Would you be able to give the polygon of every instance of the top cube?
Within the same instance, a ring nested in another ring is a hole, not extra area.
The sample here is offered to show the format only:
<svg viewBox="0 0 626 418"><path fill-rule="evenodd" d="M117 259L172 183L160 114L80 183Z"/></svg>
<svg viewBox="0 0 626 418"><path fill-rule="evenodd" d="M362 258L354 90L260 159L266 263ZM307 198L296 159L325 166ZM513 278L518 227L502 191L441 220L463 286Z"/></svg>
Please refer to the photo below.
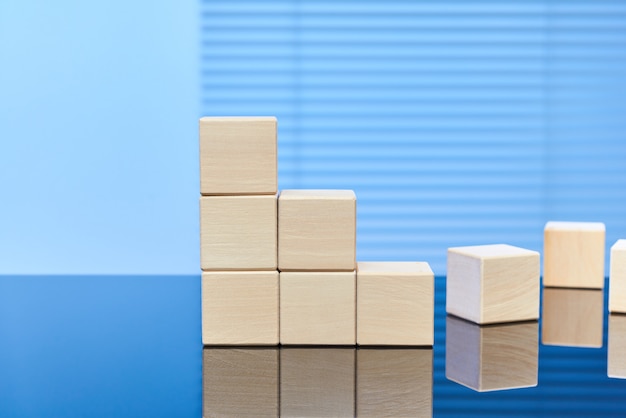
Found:
<svg viewBox="0 0 626 418"><path fill-rule="evenodd" d="M200 187L202 195L235 195L258 194L277 194L277 121L275 117L202 117L199 122L200 144Z"/></svg>

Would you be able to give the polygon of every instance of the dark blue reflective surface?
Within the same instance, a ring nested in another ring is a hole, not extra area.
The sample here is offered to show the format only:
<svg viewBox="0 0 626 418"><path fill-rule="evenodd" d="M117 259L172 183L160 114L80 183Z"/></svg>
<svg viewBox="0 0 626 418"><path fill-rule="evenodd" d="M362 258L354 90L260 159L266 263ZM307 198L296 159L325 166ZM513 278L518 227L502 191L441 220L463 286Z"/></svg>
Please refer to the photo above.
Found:
<svg viewBox="0 0 626 418"><path fill-rule="evenodd" d="M63 417L104 416L200 417L202 413L202 350L200 334L200 276L95 276L51 277L0 277L0 417L59 416ZM602 348L548 346L541 343L541 321L539 325L538 385L534 387L480 393L445 378L445 278L437 277L435 343L432 360L432 406L434 416L623 416L626 410L626 381L607 377L607 334L606 291L604 295ZM614 362L626 360L626 352L618 343L612 353ZM614 332L621 332L624 317L616 317ZM279 350L277 358L285 358Z"/></svg>

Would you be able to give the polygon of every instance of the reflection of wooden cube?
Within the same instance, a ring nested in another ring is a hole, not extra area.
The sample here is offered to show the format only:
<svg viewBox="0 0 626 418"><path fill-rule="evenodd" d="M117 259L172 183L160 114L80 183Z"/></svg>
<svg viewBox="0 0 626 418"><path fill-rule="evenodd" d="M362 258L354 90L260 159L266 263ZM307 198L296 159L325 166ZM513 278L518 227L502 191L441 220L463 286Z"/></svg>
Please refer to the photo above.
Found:
<svg viewBox="0 0 626 418"><path fill-rule="evenodd" d="M236 345L263 344L274 345L279 343L279 279L277 271L241 271L239 272L203 272L202 277L202 339L204 345Z"/></svg>
<svg viewBox="0 0 626 418"><path fill-rule="evenodd" d="M356 322L355 312L356 298L356 287L355 272L280 272L280 343L285 344L329 344L338 345L342 344L351 345L355 344Z"/></svg>
<svg viewBox="0 0 626 418"><path fill-rule="evenodd" d="M203 270L276 270L277 264L277 199L275 195L263 196L218 196L204 197L200 198L201 266Z"/></svg>
<svg viewBox="0 0 626 418"><path fill-rule="evenodd" d="M202 195L277 194L277 123L275 117L202 117L200 121L200 186Z"/></svg>
<svg viewBox="0 0 626 418"><path fill-rule="evenodd" d="M610 269L609 302L609 312L615 312L626 313L626 240L624 239L618 241L611 247Z"/></svg>
<svg viewBox="0 0 626 418"><path fill-rule="evenodd" d="M544 288L543 293L542 338L542 343L546 345L589 347L602 347L603 321L603 290L589 289Z"/></svg>
<svg viewBox="0 0 626 418"><path fill-rule="evenodd" d="M604 223L580 222L548 222L545 227L544 234L544 263L543 282L544 286L583 288L604 288L605 228Z"/></svg>
<svg viewBox="0 0 626 418"><path fill-rule="evenodd" d="M480 324L539 319L539 282L540 268L539 253L509 245L499 244L451 248L448 250L446 311L449 313Z"/></svg>
<svg viewBox="0 0 626 418"><path fill-rule="evenodd" d="M359 262L357 274L357 343L365 345L433 345L434 295L434 275L428 264L424 262Z"/></svg>
<svg viewBox="0 0 626 418"><path fill-rule="evenodd" d="M300 271L304 270L323 271L353 271L356 267L355 257L356 221L356 198L354 192L349 190L283 190L280 195L278 204L279 222L278 226L279 236L279 271Z"/></svg>
<svg viewBox="0 0 626 418"><path fill-rule="evenodd" d="M446 320L446 357L445 361L446 377L451 380L480 392L537 386L538 379L538 322L529 322L480 326L449 315Z"/></svg>
<svg viewBox="0 0 626 418"><path fill-rule="evenodd" d="M609 314L608 341L608 366L607 371L609 377L626 379L626 316L621 314Z"/></svg>
<svg viewBox="0 0 626 418"><path fill-rule="evenodd" d="M291 417L355 417L355 350L351 348L283 348L280 353L280 416Z"/></svg>
<svg viewBox="0 0 626 418"><path fill-rule="evenodd" d="M356 400L358 417L432 417L433 367L433 354L432 349L378 349L362 348L357 351L357 365Z"/></svg>
<svg viewBox="0 0 626 418"><path fill-rule="evenodd" d="M203 395L203 417L234 416L277 417L279 409L279 361L278 348L249 348L245 349L205 348L203 352L203 365L202 369L203 379L202 391Z"/></svg>

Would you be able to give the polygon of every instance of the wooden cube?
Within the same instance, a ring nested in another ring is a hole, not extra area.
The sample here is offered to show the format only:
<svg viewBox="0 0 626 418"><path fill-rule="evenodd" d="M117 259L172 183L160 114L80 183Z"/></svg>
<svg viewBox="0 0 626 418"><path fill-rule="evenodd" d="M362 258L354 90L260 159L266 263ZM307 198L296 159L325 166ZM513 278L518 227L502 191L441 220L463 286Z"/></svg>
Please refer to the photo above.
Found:
<svg viewBox="0 0 626 418"><path fill-rule="evenodd" d="M617 378L626 379L626 315L618 314L610 314L608 319L609 323L608 332L608 350L607 373L610 378Z"/></svg>
<svg viewBox="0 0 626 418"><path fill-rule="evenodd" d="M542 344L547 345L582 347L602 347L603 327L603 306L604 298L602 290L590 289L544 288L543 293L542 338Z"/></svg>
<svg viewBox="0 0 626 418"><path fill-rule="evenodd" d="M539 284L540 268L539 253L521 248L503 244L450 248L448 251L446 311L451 314L481 324L539 319Z"/></svg>
<svg viewBox="0 0 626 418"><path fill-rule="evenodd" d="M610 270L609 305L609 311L612 312L626 313L626 239L620 239L611 247Z"/></svg>
<svg viewBox="0 0 626 418"><path fill-rule="evenodd" d="M537 386L538 380L538 321L481 326L449 315L446 319L446 343L445 372L448 379L480 392Z"/></svg>
<svg viewBox="0 0 626 418"><path fill-rule="evenodd" d="M203 345L276 345L279 341L279 278L277 271L242 271L238 272L203 272L202 277L202 335Z"/></svg>
<svg viewBox="0 0 626 418"><path fill-rule="evenodd" d="M202 117L199 122L200 142L200 187L203 195L277 194L277 123L275 117Z"/></svg>
<svg viewBox="0 0 626 418"><path fill-rule="evenodd" d="M357 351L356 396L356 417L432 417L433 388L433 349L382 349L362 348Z"/></svg>
<svg viewBox="0 0 626 418"><path fill-rule="evenodd" d="M355 417L355 348L285 348L281 350L280 379L280 416L287 417Z"/></svg>
<svg viewBox="0 0 626 418"><path fill-rule="evenodd" d="M284 271L353 271L356 267L356 198L354 192L349 190L285 190L280 193L278 206L279 218L279 270Z"/></svg>
<svg viewBox="0 0 626 418"><path fill-rule="evenodd" d="M355 314L356 296L356 283L355 272L280 272L280 338L281 344L344 345L354 345L356 337L356 318Z"/></svg>
<svg viewBox="0 0 626 418"><path fill-rule="evenodd" d="M247 416L254 417L277 417L279 412L279 356L277 348L204 348L203 353L203 365L202 369L203 379L202 389L203 399L203 417Z"/></svg>
<svg viewBox="0 0 626 418"><path fill-rule="evenodd" d="M544 234L544 261L543 286L583 288L595 288L599 289L604 287L605 238L605 227L603 223L583 222L548 222L545 227Z"/></svg>
<svg viewBox="0 0 626 418"><path fill-rule="evenodd" d="M258 195L256 196L213 196L200 198L201 262L202 270L277 270L277 195Z"/></svg>
<svg viewBox="0 0 626 418"><path fill-rule="evenodd" d="M434 297L434 274L426 262L359 262L357 273L357 343L363 345L433 345Z"/></svg>

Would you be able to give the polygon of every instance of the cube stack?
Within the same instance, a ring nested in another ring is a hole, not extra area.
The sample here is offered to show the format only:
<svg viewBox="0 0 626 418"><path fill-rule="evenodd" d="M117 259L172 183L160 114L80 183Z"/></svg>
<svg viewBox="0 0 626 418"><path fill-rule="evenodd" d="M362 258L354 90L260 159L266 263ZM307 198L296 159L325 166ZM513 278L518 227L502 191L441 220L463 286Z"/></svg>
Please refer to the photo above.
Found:
<svg viewBox="0 0 626 418"><path fill-rule="evenodd" d="M205 117L200 120L200 202L202 293L202 339L204 345L336 345L433 345L434 275L427 263L409 262L369 262L356 264L356 194L351 190L284 190L277 196L277 120L272 117Z"/></svg>
<svg viewBox="0 0 626 418"><path fill-rule="evenodd" d="M277 266L277 162L276 119L272 117L205 117L200 120L200 215L202 286L202 337L204 345L274 345L278 343L279 282Z"/></svg>

